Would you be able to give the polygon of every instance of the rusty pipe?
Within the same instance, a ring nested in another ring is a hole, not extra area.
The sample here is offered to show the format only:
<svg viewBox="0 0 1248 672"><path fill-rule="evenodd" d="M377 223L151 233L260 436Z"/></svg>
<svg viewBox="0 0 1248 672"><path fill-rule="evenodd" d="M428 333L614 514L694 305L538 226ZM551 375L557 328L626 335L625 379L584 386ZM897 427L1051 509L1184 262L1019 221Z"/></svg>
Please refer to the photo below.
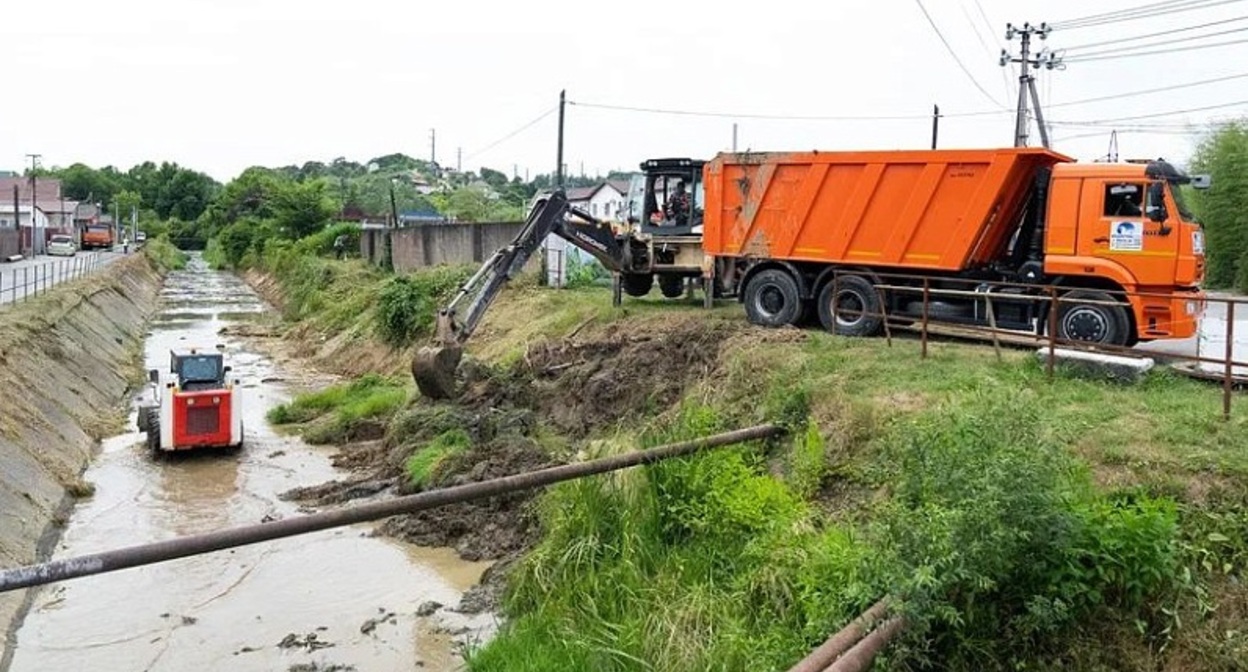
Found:
<svg viewBox="0 0 1248 672"><path fill-rule="evenodd" d="M905 625L905 618L898 616L888 620L861 639L823 672L862 672L871 666L876 656L901 632Z"/></svg>
<svg viewBox="0 0 1248 672"><path fill-rule="evenodd" d="M445 488L353 507L195 535L0 571L0 593L85 576L104 573L339 527L480 499L656 462L717 447L777 436L786 431L776 425L765 424L697 439L576 464L563 465L486 481Z"/></svg>
<svg viewBox="0 0 1248 672"><path fill-rule="evenodd" d="M885 615L889 598L885 596L835 634L791 668L788 672L821 672L833 663L853 645L866 635L874 624Z"/></svg>

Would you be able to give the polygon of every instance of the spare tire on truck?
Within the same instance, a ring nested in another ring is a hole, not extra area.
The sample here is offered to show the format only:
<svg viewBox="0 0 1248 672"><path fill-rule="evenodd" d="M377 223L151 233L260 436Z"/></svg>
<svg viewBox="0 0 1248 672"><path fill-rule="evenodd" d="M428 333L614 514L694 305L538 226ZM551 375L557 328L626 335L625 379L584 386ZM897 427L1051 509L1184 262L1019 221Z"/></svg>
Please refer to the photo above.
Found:
<svg viewBox="0 0 1248 672"><path fill-rule="evenodd" d="M679 298L685 293L685 277L680 275L662 274L659 278L660 289L664 297L669 298Z"/></svg>

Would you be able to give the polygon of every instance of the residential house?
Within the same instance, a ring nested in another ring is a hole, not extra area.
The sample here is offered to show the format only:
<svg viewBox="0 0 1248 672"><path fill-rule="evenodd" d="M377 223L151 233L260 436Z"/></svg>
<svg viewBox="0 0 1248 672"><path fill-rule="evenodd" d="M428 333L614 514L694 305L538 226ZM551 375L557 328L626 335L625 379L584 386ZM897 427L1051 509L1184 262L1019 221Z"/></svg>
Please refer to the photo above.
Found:
<svg viewBox="0 0 1248 672"><path fill-rule="evenodd" d="M54 200L39 199L37 203L37 209L43 212L47 217L49 221L48 227L49 231L59 234L73 235L75 231L76 212L79 206L79 202L64 199Z"/></svg>
<svg viewBox="0 0 1248 672"><path fill-rule="evenodd" d="M15 176L13 177L0 177L0 202L11 202L14 186L18 187L18 196L19 202L25 202L29 205L31 198L31 179L26 176ZM36 178L37 198L40 202L58 200L62 198L62 184L59 179L49 178Z"/></svg>
<svg viewBox="0 0 1248 672"><path fill-rule="evenodd" d="M623 216L625 209L624 205L627 192L627 184L621 186L619 181L606 181L590 187L568 189L566 193L570 205L600 219L617 221Z"/></svg>
<svg viewBox="0 0 1248 672"><path fill-rule="evenodd" d="M24 251L31 251L35 254L43 254L46 248L46 244L50 222L46 214L37 207L19 204L15 211L13 206L0 207L0 230L9 230L16 227L19 231L20 249Z"/></svg>

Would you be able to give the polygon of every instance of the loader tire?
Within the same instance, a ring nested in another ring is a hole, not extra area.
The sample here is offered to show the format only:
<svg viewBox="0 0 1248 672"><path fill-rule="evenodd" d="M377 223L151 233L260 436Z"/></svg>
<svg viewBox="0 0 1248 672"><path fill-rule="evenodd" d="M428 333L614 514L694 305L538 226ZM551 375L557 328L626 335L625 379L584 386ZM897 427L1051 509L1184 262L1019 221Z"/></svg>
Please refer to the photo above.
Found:
<svg viewBox="0 0 1248 672"><path fill-rule="evenodd" d="M769 327L780 327L794 325L800 320L803 310L803 303L800 298L797 282L787 271L773 268L761 271L749 279L745 290L744 301L747 317L752 324Z"/></svg>
<svg viewBox="0 0 1248 672"><path fill-rule="evenodd" d="M623 291L630 296L635 297L643 297L649 294L653 285L654 279L653 274L622 273L620 277Z"/></svg>
<svg viewBox="0 0 1248 672"><path fill-rule="evenodd" d="M854 337L865 337L877 335L883 325L879 297L874 287L866 278L856 275L846 275L827 282L819 294L817 305L820 322L824 329L831 333Z"/></svg>
<svg viewBox="0 0 1248 672"><path fill-rule="evenodd" d="M674 275L659 275L659 285L663 296L672 299L679 298L685 293L685 277Z"/></svg>
<svg viewBox="0 0 1248 672"><path fill-rule="evenodd" d="M161 431L159 414L157 409L153 408L143 409L147 416L145 423L146 427L146 441L147 447L154 455L159 456L161 453L160 438Z"/></svg>

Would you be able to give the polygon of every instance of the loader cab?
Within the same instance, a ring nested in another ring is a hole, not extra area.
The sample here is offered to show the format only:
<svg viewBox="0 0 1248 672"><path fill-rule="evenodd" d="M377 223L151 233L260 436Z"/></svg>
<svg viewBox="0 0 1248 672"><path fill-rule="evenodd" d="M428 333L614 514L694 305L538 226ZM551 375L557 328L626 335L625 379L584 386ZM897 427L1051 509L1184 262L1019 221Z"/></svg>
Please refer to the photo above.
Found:
<svg viewBox="0 0 1248 672"><path fill-rule="evenodd" d="M701 235L705 203L705 192L702 177L704 161L684 158L647 160L641 164L642 174L636 175L631 179L628 200L628 221L641 233L666 236L683 235ZM675 206L682 191L687 199L688 211L677 210Z"/></svg>
<svg viewBox="0 0 1248 672"><path fill-rule="evenodd" d="M229 370L224 364L223 355L216 352L205 352L192 349L188 351L172 351L170 372L176 376L178 389L187 391L218 389L224 387L226 374Z"/></svg>

